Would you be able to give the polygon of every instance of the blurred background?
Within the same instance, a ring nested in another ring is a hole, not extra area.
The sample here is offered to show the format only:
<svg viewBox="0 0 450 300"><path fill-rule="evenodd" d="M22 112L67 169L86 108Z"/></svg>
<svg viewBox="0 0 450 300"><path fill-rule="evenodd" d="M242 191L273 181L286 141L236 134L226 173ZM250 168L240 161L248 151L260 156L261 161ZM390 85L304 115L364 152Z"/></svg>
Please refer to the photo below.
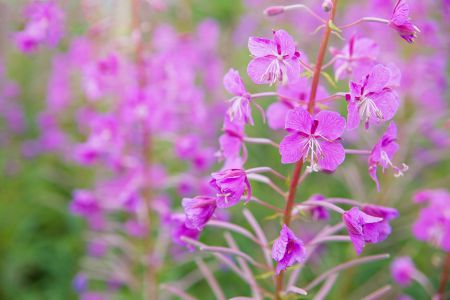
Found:
<svg viewBox="0 0 450 300"><path fill-rule="evenodd" d="M215 159L227 95L221 84L223 76L231 66L239 71L251 92L263 92L271 89L252 84L245 72L250 57L246 43L249 36L271 36L271 29L286 29L295 39L303 56L314 62L321 34L313 34L318 22L302 11L294 11L271 18L264 16L262 11L269 5L285 5L296 1L266 0L148 0L139 1L137 28L133 1L117 0L76 0L55 1L64 13L63 34L56 45L45 45L29 52L19 48L14 34L25 30L27 18L23 8L32 2L19 0L0 0L0 258L0 299L79 299L75 278L85 269L91 239L87 220L74 213L70 206L76 189L91 189L106 172L101 164L79 163L73 152L90 136L78 126L83 123L77 109L84 107L99 111L108 111L108 102L91 101L93 91L82 84L84 74L68 74L67 82L63 78L65 69L75 70L83 61L84 46L74 55L74 40L87 39L100 54L115 53L123 60L133 61L140 40L144 46L143 56L159 55L171 46L172 34L182 41L208 49L208 40L212 43L210 52L196 52L195 47L174 49L167 56L182 56L181 65L192 57L199 61L203 59L215 67L205 75L202 63L196 64L196 87L204 93L207 125L198 125L197 131L209 131L202 137L209 140L203 149L209 154L200 158L208 161L207 166L199 168L203 177L220 166ZM318 192L329 197L344 197L397 208L402 216L392 222L393 233L385 242L367 247L364 254L390 253L392 257L408 254L437 289L444 256L443 251L413 237L411 226L417 218L420 206L412 203L412 194L421 189L450 188L448 67L450 6L448 1L410 0L411 15L421 32L414 45L406 43L393 31L378 24L363 25L357 29L344 32L342 38L334 37L329 47L342 49L352 35L369 37L380 45L380 62L397 64L403 74L399 92L403 102L396 118L401 149L395 161L409 165L409 172L397 179L389 171L381 180L382 190L379 194L367 173L367 161L356 157L349 157L346 162L334 175L314 174L300 189L299 202ZM391 283L389 268L391 259L344 271L331 291L329 299L357 299L386 283ZM341 0L336 24L348 23L365 14L389 19L396 1L382 0L354 1ZM304 270L302 282L308 282L318 273L355 256L351 245L335 243L322 250ZM176 143L170 138L175 131L161 129L161 138L154 150L154 161L163 164L169 173L180 173L192 168L193 161L172 160L177 154ZM291 173L291 166L280 166L278 150L255 145L248 147L249 166L270 165L285 174ZM177 281L195 268L181 259L174 262L159 276L162 282ZM233 291L232 295L247 292L247 286L225 270L216 274L224 289ZM259 220L266 220L264 229L268 236L276 236L279 226L263 208L250 204L250 208ZM181 183L175 188L169 187L164 195L171 199L170 209L180 213L180 202L183 195L195 196L192 191L182 191ZM417 284L404 289L394 285L394 292L385 299L395 299L404 292L415 299L429 299L427 293ZM268 137L280 142L283 132L269 132L264 125L246 128L247 136ZM198 280L188 291L200 299L214 299L206 283ZM256 194L277 205L276 194L265 186L257 183L252 187ZM322 82L329 92L347 91L347 81L335 81L330 74L330 79ZM106 299L143 299L128 288L120 288ZM315 221L306 218L299 227L303 238L307 239L308 231L317 232ZM345 137L355 147L369 147L377 140L377 135L367 135L367 141L353 141L351 136ZM235 223L245 224L240 207L232 207L227 213ZM202 242L214 244L220 243L215 232L206 230L202 236ZM322 0L301 1L322 16L327 16L321 9ZM251 252L253 245L244 239L236 238L242 249ZM112 83L114 93L128 80ZM260 115L254 112L255 124L263 124ZM57 102L66 96L70 104ZM56 57L65 58L57 67ZM345 113L345 105L334 107ZM183 113L191 114L189 105ZM51 111L59 104L63 109ZM266 109L268 101L260 104ZM106 100L113 97L101 94ZM114 217L123 220L124 215Z"/></svg>

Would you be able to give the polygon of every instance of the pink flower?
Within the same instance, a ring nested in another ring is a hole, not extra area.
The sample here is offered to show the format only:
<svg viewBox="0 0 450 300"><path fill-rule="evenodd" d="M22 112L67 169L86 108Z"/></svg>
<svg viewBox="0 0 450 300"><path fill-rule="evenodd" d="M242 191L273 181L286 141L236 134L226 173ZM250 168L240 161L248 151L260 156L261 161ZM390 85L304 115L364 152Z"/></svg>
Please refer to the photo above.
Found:
<svg viewBox="0 0 450 300"><path fill-rule="evenodd" d="M238 71L230 69L224 78L223 82L226 90L235 96L229 100L232 104L228 111L231 121L237 116L241 120L245 120L245 123L254 124L251 112L250 99L251 101L250 95L247 91L241 78Z"/></svg>
<svg viewBox="0 0 450 300"><path fill-rule="evenodd" d="M436 247L442 248L445 251L450 252L450 195L448 191L436 190L433 194L431 190L427 190L426 196L421 192L422 194L419 198L416 193L416 199L420 198L421 202L428 200L428 206L424 208L420 211L419 217L413 225L412 230L415 237L419 240L426 241Z"/></svg>
<svg viewBox="0 0 450 300"><path fill-rule="evenodd" d="M391 264L391 273L394 280L400 285L405 287L410 285L413 279L414 274L416 273L416 269L414 264L410 257L404 256L403 257L399 257L394 260Z"/></svg>
<svg viewBox="0 0 450 300"><path fill-rule="evenodd" d="M245 125L243 121L238 119L231 120L229 116L226 116L224 120L223 131L225 132L220 136L219 141L221 150L220 153L221 156L226 159L233 159L240 156L241 149L244 147L243 141L244 137L244 127Z"/></svg>
<svg viewBox="0 0 450 300"><path fill-rule="evenodd" d="M326 208L325 208L322 206L312 206L310 210L310 213L313 219L316 220L328 220L329 218L329 213ZM322 195L318 194L314 194L307 200L320 201L324 201L326 198Z"/></svg>
<svg viewBox="0 0 450 300"><path fill-rule="evenodd" d="M15 34L14 38L18 48L25 53L30 53L36 50L40 44L44 44L50 47L55 47L64 34L64 12L52 1L43 2L39 1L35 1L25 7L24 14L27 19L27 23L22 31Z"/></svg>
<svg viewBox="0 0 450 300"><path fill-rule="evenodd" d="M129 220L124 224L124 228L127 234L130 236L138 238L145 238L148 234L149 233L148 226L136 220Z"/></svg>
<svg viewBox="0 0 450 300"><path fill-rule="evenodd" d="M303 241L296 237L294 233L293 233L284 223L280 232L280 236L274 242L272 249L272 258L278 262L276 269L277 274L296 263L296 262L300 263L305 260L306 254Z"/></svg>
<svg viewBox="0 0 450 300"><path fill-rule="evenodd" d="M70 211L74 214L80 215L86 217L98 214L100 211L100 206L97 199L90 191L84 190L75 190L73 194L72 202L70 204Z"/></svg>
<svg viewBox="0 0 450 300"><path fill-rule="evenodd" d="M383 220L379 222L375 223L367 224L365 229L379 233L374 240L367 240L367 242L377 243L386 239L390 235L392 230L389 221L393 220L399 216L399 214L397 210L393 208L374 205L366 205L362 207L362 211L367 214L371 216L382 218Z"/></svg>
<svg viewBox="0 0 450 300"><path fill-rule="evenodd" d="M334 55L337 57L334 67L335 77L338 80L342 79L350 75L354 78L359 78L368 73L375 64L375 62L379 54L379 47L377 43L370 39L366 38L357 38L353 36L345 47L340 51L335 51Z"/></svg>
<svg viewBox="0 0 450 300"><path fill-rule="evenodd" d="M387 121L391 119L395 114L399 106L399 100L397 95L388 87L391 82L392 73L390 69L380 64L374 67L371 72L364 77L359 83L352 81L350 83L350 93L348 101L348 115L347 126L349 130L354 129L359 125L362 118L366 129L368 129L369 125Z"/></svg>
<svg viewBox="0 0 450 300"><path fill-rule="evenodd" d="M320 169L328 171L333 171L345 160L345 152L343 147L339 142L339 137L343 134L345 127L345 119L335 112L326 111L322 111L313 117L305 110L301 108L297 108L288 112L285 127L289 134L281 141L279 150L284 164L297 162L301 159L305 160L309 158L310 162L310 168L315 171Z"/></svg>
<svg viewBox="0 0 450 300"><path fill-rule="evenodd" d="M238 203L241 199L245 192L247 192L247 202L251 197L251 187L245 171L241 169L228 169L223 171L214 173L211 174L212 178L210 182L211 186L217 191L217 206L220 208L225 208L230 207Z"/></svg>
<svg viewBox="0 0 450 300"><path fill-rule="evenodd" d="M354 207L343 214L343 219L344 223L347 228L350 238L354 246L356 253L360 255L366 243L375 243L379 242L379 232L377 227L370 227L369 225L380 222L384 219L372 216L360 211L358 208Z"/></svg>
<svg viewBox="0 0 450 300"><path fill-rule="evenodd" d="M257 84L273 84L277 82L284 84L288 83L290 81L296 81L300 75L300 64L299 60L300 54L296 49L295 43L292 37L284 30L273 31L274 39L272 40L264 38L249 37L248 46L251 54L255 57L248 65L247 72L251 79Z"/></svg>
<svg viewBox="0 0 450 300"><path fill-rule="evenodd" d="M381 166L384 172L385 169L391 167L394 171L394 175L397 177L403 175L403 172L407 170L408 168L404 163L402 168L395 166L392 162L393 157L398 150L399 146L397 142L397 127L393 121L389 126L386 131L373 148L368 160L369 170L369 174L375 182L377 186L378 191L380 191L380 186L377 175L377 170L378 166Z"/></svg>
<svg viewBox="0 0 450 300"><path fill-rule="evenodd" d="M216 199L212 197L204 196L198 196L194 198L183 198L182 203L184 210L186 218L185 223L186 227L198 230L202 230L205 225L213 215L216 208Z"/></svg>
<svg viewBox="0 0 450 300"><path fill-rule="evenodd" d="M182 237L185 237L197 240L200 235L201 231L196 229L188 228L185 224L185 216L181 214L173 214L170 220L171 233L172 241L176 244L187 247L191 250L196 249L191 245L182 240Z"/></svg>
<svg viewBox="0 0 450 300"><path fill-rule="evenodd" d="M418 27L412 24L409 17L409 7L406 0L398 0L394 8L393 14L389 22L389 26L398 32L401 37L409 43L412 43L417 36L420 31Z"/></svg>

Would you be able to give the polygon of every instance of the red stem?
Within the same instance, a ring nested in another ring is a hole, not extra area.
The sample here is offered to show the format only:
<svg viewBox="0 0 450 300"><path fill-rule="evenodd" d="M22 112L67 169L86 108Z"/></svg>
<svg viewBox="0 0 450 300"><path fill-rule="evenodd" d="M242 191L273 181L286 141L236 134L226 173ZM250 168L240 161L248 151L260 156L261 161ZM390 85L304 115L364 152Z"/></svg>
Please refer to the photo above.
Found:
<svg viewBox="0 0 450 300"><path fill-rule="evenodd" d="M321 42L314 73L310 94L308 106L308 111L313 114L315 106L315 101L322 67L331 31L330 26L327 26ZM303 160L300 160L295 166L295 167L291 182L283 219L285 225L289 227L291 220L292 210L294 206L298 183L301 176L303 164ZM276 278L276 300L281 300L281 293L283 289L284 270L279 273ZM338 0L333 0L333 8L329 18L328 22L333 22L336 14L336 8Z"/></svg>
<svg viewBox="0 0 450 300"><path fill-rule="evenodd" d="M441 277L438 294L439 294L440 298L438 299L444 300L445 298L446 286L449 279L450 267L450 253L447 253L445 263Z"/></svg>

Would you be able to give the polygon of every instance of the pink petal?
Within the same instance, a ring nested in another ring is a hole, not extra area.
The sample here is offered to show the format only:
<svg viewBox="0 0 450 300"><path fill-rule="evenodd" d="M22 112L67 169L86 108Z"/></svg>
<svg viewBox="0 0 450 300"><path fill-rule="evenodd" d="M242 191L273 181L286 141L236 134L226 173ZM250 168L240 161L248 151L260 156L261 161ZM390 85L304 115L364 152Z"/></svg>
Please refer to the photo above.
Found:
<svg viewBox="0 0 450 300"><path fill-rule="evenodd" d="M409 17L409 7L406 1L407 0L398 0L395 6L392 18L391 17L391 22L392 22L397 25L400 25L407 21Z"/></svg>
<svg viewBox="0 0 450 300"><path fill-rule="evenodd" d="M247 92L243 82L239 74L239 72L233 69L230 69L224 77L223 82L225 89L230 93L234 95L238 95L239 96L244 94Z"/></svg>
<svg viewBox="0 0 450 300"><path fill-rule="evenodd" d="M282 102L278 102L271 104L268 108L266 113L269 127L274 130L284 129L285 125L286 116L288 112L288 111L292 109Z"/></svg>
<svg viewBox="0 0 450 300"><path fill-rule="evenodd" d="M372 98L375 104L381 112L383 116L383 121L387 121L393 118L396 113L399 106L399 101L398 97L393 91L389 90L384 90L384 91L380 93L373 96ZM375 121L378 122L375 118L371 118L371 121Z"/></svg>
<svg viewBox="0 0 450 300"><path fill-rule="evenodd" d="M334 140L340 137L343 133L345 129L345 120L340 114L336 112L326 111L321 111L314 117L318 122L318 126L316 130L316 134L320 135L325 138L330 140Z"/></svg>
<svg viewBox="0 0 450 300"><path fill-rule="evenodd" d="M262 57L270 55L274 55L277 53L276 48L276 46L274 42L268 39L264 38L250 37L248 41L248 47L251 54L256 57Z"/></svg>
<svg viewBox="0 0 450 300"><path fill-rule="evenodd" d="M370 39L366 38L360 38L355 41L354 49L354 53L353 56L356 57L364 57L369 58L373 60L377 59L378 56L380 51L379 46L376 42Z"/></svg>
<svg viewBox="0 0 450 300"><path fill-rule="evenodd" d="M330 171L334 171L341 164L342 164L345 159L345 152L344 147L339 143L337 142L319 141L322 151L323 156L319 157L318 161L319 167L323 170Z"/></svg>
<svg viewBox="0 0 450 300"><path fill-rule="evenodd" d="M286 67L287 82L295 82L299 80L300 79L301 67L298 57L293 57L283 61Z"/></svg>
<svg viewBox="0 0 450 300"><path fill-rule="evenodd" d="M254 83L259 84L268 84L272 83L268 78L264 78L264 74L266 73L269 66L274 60L274 58L266 57L259 57L250 61L250 62L247 68L247 73ZM273 74L274 77L277 74Z"/></svg>
<svg viewBox="0 0 450 300"><path fill-rule="evenodd" d="M386 87L389 82L390 78L390 73L389 69L384 66L380 64L378 64L373 68L371 73L369 76L368 81L365 87L365 94L369 93L370 92L379 92L385 87Z"/></svg>
<svg viewBox="0 0 450 300"><path fill-rule="evenodd" d="M358 105L354 102L349 102L348 107L347 124L347 128L348 130L352 130L358 127L360 122L360 117L358 109Z"/></svg>
<svg viewBox="0 0 450 300"><path fill-rule="evenodd" d="M312 124L312 120L311 116L308 111L307 111L302 108L296 108L294 109L289 111L286 117L285 128L289 131L291 130L306 133L310 133L311 128Z"/></svg>
<svg viewBox="0 0 450 300"><path fill-rule="evenodd" d="M278 54L284 55L282 56L287 55L291 56L295 54L296 48L295 43L293 39L286 31L282 30L279 30L274 33L274 40L281 53Z"/></svg>
<svg viewBox="0 0 450 300"><path fill-rule="evenodd" d="M281 142L279 148L279 152L281 156L281 161L283 164L294 163L300 160L305 154L307 150L306 144L308 140L298 134L290 134L285 137Z"/></svg>

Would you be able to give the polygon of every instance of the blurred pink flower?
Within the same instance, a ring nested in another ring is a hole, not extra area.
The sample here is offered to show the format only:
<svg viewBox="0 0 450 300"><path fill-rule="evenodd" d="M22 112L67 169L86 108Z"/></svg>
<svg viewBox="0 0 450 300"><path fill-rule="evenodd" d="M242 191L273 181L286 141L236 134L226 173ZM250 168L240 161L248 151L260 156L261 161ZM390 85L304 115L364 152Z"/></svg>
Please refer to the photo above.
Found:
<svg viewBox="0 0 450 300"><path fill-rule="evenodd" d="M402 257L397 257L391 264L391 273L394 280L400 285L405 287L411 284L414 274L416 271L415 265L414 264L410 257L404 256Z"/></svg>
<svg viewBox="0 0 450 300"><path fill-rule="evenodd" d="M43 44L50 47L55 47L63 36L64 34L64 13L53 0L44 2L40 1L34 1L27 5L24 10L24 15L27 20L25 27L22 31L15 33L14 39L17 46L23 53L30 53L36 50L40 44Z"/></svg>
<svg viewBox="0 0 450 300"><path fill-rule="evenodd" d="M352 78L360 78L369 73L372 68L375 64L380 52L378 44L373 40L366 38L357 38L356 36L352 36L348 44L340 51L334 49L333 53L336 58L334 65L335 78L340 80L349 76Z"/></svg>
<svg viewBox="0 0 450 300"><path fill-rule="evenodd" d="M428 206L421 209L419 216L415 223L413 225L412 230L415 237L419 240L426 241L436 247L442 248L445 252L450 252L450 195L448 191L440 190L429 190L427 191L422 191L415 195L416 201L421 200L418 202L427 202Z"/></svg>

